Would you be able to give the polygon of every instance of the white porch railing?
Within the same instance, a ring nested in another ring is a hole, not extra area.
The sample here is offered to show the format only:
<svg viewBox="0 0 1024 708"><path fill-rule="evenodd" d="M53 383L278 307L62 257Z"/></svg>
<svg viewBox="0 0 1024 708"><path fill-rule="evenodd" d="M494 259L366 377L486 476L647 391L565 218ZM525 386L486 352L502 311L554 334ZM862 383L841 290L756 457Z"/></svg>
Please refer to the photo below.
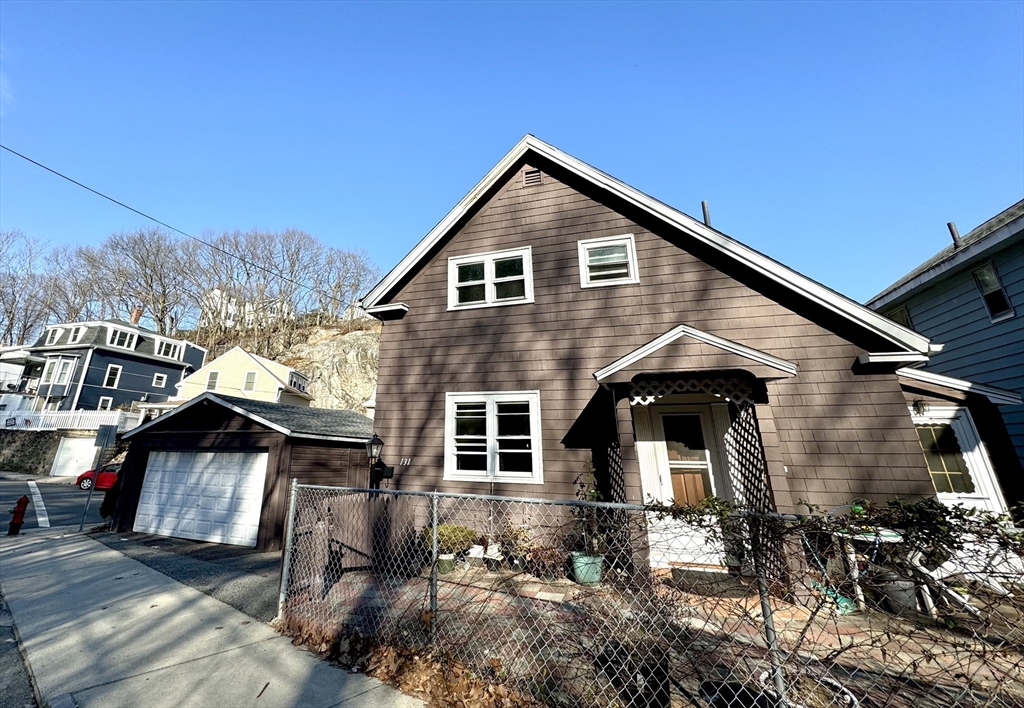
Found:
<svg viewBox="0 0 1024 708"><path fill-rule="evenodd" d="M100 425L117 425L119 431L126 431L138 426L141 420L141 414L121 411L77 411L44 411L40 412L20 411L13 411L8 414L0 412L0 418L3 422L3 429L40 430L97 430Z"/></svg>

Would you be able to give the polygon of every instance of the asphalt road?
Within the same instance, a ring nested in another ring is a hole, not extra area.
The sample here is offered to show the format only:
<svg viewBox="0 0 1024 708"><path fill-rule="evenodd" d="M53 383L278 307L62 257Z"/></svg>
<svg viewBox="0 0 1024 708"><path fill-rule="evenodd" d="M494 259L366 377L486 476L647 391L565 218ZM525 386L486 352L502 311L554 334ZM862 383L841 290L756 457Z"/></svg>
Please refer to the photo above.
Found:
<svg viewBox="0 0 1024 708"><path fill-rule="evenodd" d="M60 484L42 481L36 483L51 527L71 524L78 525L81 521L88 493L71 484ZM31 501L28 508L23 529L39 527L38 509L27 481L0 480L0 533L6 533L11 519L10 511L17 499L23 495L28 495ZM104 523L98 511L105 492L97 490L93 495L88 516L86 520L86 528Z"/></svg>

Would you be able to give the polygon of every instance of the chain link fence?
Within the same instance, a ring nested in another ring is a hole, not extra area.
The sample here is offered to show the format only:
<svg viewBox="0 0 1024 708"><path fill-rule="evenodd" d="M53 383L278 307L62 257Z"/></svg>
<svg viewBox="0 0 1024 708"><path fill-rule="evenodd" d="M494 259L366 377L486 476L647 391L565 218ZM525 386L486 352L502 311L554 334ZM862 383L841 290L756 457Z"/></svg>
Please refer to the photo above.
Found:
<svg viewBox="0 0 1024 708"><path fill-rule="evenodd" d="M795 517L748 512L710 501L699 507L664 507L295 485L293 489L278 619L287 631L324 654L359 664L383 647L428 655L486 687L501 686L508 705L740 708L854 708L1024 705L1024 566L1020 536L1013 527L932 502Z"/></svg>

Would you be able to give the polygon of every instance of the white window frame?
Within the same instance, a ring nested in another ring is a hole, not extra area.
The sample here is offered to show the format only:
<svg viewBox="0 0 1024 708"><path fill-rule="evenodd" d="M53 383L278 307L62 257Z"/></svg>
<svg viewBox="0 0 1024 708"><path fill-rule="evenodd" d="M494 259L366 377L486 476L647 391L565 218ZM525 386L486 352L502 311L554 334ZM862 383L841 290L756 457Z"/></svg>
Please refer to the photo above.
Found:
<svg viewBox="0 0 1024 708"><path fill-rule="evenodd" d="M181 360L183 349L180 342L159 338L155 340L155 345L154 354L160 357L175 360ZM170 348L174 351L173 355L161 353L161 351L165 346Z"/></svg>
<svg viewBox="0 0 1024 708"><path fill-rule="evenodd" d="M207 373L207 379L205 385L205 391L216 391L219 384L219 378L220 370L214 370ZM213 377L213 388L210 387L211 379Z"/></svg>
<svg viewBox="0 0 1024 708"><path fill-rule="evenodd" d="M81 326L76 326L71 329L68 344L76 344L81 340L85 330L85 327Z"/></svg>
<svg viewBox="0 0 1024 708"><path fill-rule="evenodd" d="M972 275L976 289L981 297L984 308L992 323L997 323L1015 317L1015 310L1003 283L1000 275L993 262L989 261L972 270ZM985 298L986 294L978 277L978 273L986 269L991 270L992 275L1009 308L1007 311L999 314L993 314L986 299Z"/></svg>
<svg viewBox="0 0 1024 708"><path fill-rule="evenodd" d="M51 346L55 344L60 337L63 332L63 329L54 327L47 331L47 337L44 344L46 346Z"/></svg>
<svg viewBox="0 0 1024 708"><path fill-rule="evenodd" d="M56 368L57 372L54 381L54 385L66 385L68 382L74 369L74 361L67 359L60 359ZM68 368L64 368L66 364Z"/></svg>
<svg viewBox="0 0 1024 708"><path fill-rule="evenodd" d="M256 390L256 383L258 375L258 372L254 370L244 372L243 383L242 388L243 392L252 392ZM251 373L252 375L252 384L251 388L249 387L248 378Z"/></svg>
<svg viewBox="0 0 1024 708"><path fill-rule="evenodd" d="M532 247L527 247L452 257L448 258L448 311L527 304L533 304L534 298L532 263ZM516 257L523 257L523 273L525 297L521 299L507 300L497 300L495 296L494 261ZM484 261L485 302L461 305L457 304L458 265Z"/></svg>
<svg viewBox="0 0 1024 708"><path fill-rule="evenodd" d="M111 347L130 351L134 350L138 334L122 328L108 327L107 345ZM128 337L124 345L115 344L114 341L118 333L126 333Z"/></svg>
<svg viewBox="0 0 1024 708"><path fill-rule="evenodd" d="M113 400L112 397L107 396L103 396L99 398L97 410L102 411L108 411L112 409L112 404Z"/></svg>
<svg viewBox="0 0 1024 708"><path fill-rule="evenodd" d="M48 359L44 367L40 380L42 385L47 385L53 382L54 375L56 366L60 359Z"/></svg>
<svg viewBox="0 0 1024 708"><path fill-rule="evenodd" d="M974 493L936 493L936 498L948 505L961 504L997 513L1007 513L1007 506L986 449L982 441L968 409L964 407L954 406L929 406L926 412L916 414L910 405L914 426L948 424L955 434L974 486Z"/></svg>
<svg viewBox="0 0 1024 708"><path fill-rule="evenodd" d="M161 373L155 373L153 377L152 387L159 388L165 388L167 380L167 374Z"/></svg>
<svg viewBox="0 0 1024 708"><path fill-rule="evenodd" d="M449 481L487 482L526 484L543 484L543 441L539 390L526 391L476 392L447 392L445 402L445 458L443 479ZM530 433L533 458L531 473L501 473L497 471L497 433L496 404L502 402L528 403L530 412ZM455 410L458 403L486 403L487 428L487 470L483 472L460 471L456 468L455 447Z"/></svg>
<svg viewBox="0 0 1024 708"><path fill-rule="evenodd" d="M119 385L120 378L123 371L123 366L109 363L105 372L102 387L106 388L117 389ZM117 372L113 386L106 385L110 376L111 370L117 368Z"/></svg>
<svg viewBox="0 0 1024 708"><path fill-rule="evenodd" d="M640 282L634 234L630 233L616 236L589 239L578 241L578 252L581 288L589 288L636 284ZM592 248L625 244L627 252L627 259L629 270L629 277L610 280L605 280L590 282L589 271L587 260L587 251Z"/></svg>

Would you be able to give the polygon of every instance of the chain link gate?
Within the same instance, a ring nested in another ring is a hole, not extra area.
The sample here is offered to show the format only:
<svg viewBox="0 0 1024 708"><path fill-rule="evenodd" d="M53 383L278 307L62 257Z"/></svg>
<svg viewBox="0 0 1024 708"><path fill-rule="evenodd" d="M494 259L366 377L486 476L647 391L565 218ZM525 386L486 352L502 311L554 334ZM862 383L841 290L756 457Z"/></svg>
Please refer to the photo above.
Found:
<svg viewBox="0 0 1024 708"><path fill-rule="evenodd" d="M957 558L936 569L911 542L913 531L852 532L848 518L792 517L743 510L724 513L601 503L294 485L282 577L279 619L287 633L314 640L321 651L359 636L375 646L421 649L467 668L480 683L504 686L527 705L730 708L860 708L1024 705L1024 573L1019 536L1005 527L977 527ZM700 562L672 563L672 551L696 532L718 532ZM785 554L784 570L776 569L779 549Z"/></svg>

